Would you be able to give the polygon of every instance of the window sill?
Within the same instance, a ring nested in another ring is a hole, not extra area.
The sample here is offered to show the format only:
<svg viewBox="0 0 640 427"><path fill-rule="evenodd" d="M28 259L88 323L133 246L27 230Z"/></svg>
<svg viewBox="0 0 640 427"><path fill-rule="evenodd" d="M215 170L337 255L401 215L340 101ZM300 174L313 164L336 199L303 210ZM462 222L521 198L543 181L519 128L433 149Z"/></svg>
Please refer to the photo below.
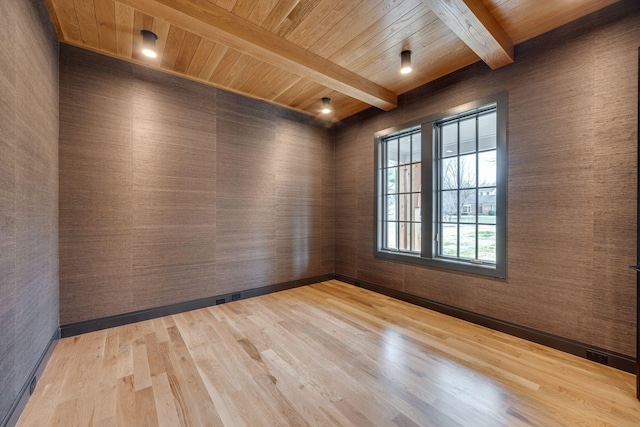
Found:
<svg viewBox="0 0 640 427"><path fill-rule="evenodd" d="M477 264L469 262L439 258L426 258L416 254L378 250L374 251L374 257L389 260L437 268L445 270L468 273L497 278L506 278L506 272L504 267L487 264Z"/></svg>

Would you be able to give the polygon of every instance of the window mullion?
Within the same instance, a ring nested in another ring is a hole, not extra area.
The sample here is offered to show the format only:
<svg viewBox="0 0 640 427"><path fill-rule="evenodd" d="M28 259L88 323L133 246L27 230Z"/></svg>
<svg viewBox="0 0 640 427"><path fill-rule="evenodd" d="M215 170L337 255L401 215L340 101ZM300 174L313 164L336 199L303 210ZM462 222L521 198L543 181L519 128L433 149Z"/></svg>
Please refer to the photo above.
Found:
<svg viewBox="0 0 640 427"><path fill-rule="evenodd" d="M383 162L378 166L381 173L378 180L381 190L382 197L381 201L382 205L381 214L382 217L380 221L382 225L382 247L388 247L388 240L387 235L388 231L388 208L387 204L388 196L387 182L388 172L387 165L388 167L386 148L384 144L381 141L378 146L378 151L382 153L381 157Z"/></svg>
<svg viewBox="0 0 640 427"><path fill-rule="evenodd" d="M397 166L396 179L396 221L395 226L396 242L397 250L400 251L400 223L401 219L400 208L400 179L400 137L397 137L397 151L396 155L397 161L396 168Z"/></svg>
<svg viewBox="0 0 640 427"><path fill-rule="evenodd" d="M479 218L480 194L479 189L480 183L480 179L479 172L480 174L479 155L479 123L478 116L476 116L475 121L475 161L476 165L475 172L476 170L475 183L475 209L476 207L475 216L475 259L478 260L479 258Z"/></svg>
<svg viewBox="0 0 640 427"><path fill-rule="evenodd" d="M437 182L434 187L434 172L437 173L437 165L433 162L434 154L437 158L436 150L438 145L439 135L438 130L430 124L424 124L421 128L421 159L422 163L421 176L421 184L422 188L421 197L421 237L422 235L421 253L423 257L434 258L434 245L436 254L438 250L438 242L434 242L434 231L438 236L439 230L434 230L435 221L434 214L438 215L437 211L434 213L434 194L437 194ZM439 209L436 196L435 206L435 210Z"/></svg>
<svg viewBox="0 0 640 427"><path fill-rule="evenodd" d="M388 195L389 197L388 188L387 177L383 176L382 180L382 184L384 189L383 204L383 243L384 247L388 247L389 243L388 230L389 218ZM385 153L385 164L387 164L388 159ZM384 169L388 173L388 169Z"/></svg>
<svg viewBox="0 0 640 427"><path fill-rule="evenodd" d="M413 176L415 160L413 157L413 135L412 133L409 146L411 151L411 155L409 158L409 176L410 180L409 191L410 191L409 198L409 208L410 206L409 215L409 249L413 252L413 232L414 217L415 208L413 205L413 196L414 192L413 183L414 178Z"/></svg>
<svg viewBox="0 0 640 427"><path fill-rule="evenodd" d="M460 123L458 120L456 123L457 139L457 180L456 185L457 189L456 208L456 229L457 233L456 244L457 248L456 257L460 259L460 221L461 217L460 204L460 188L462 179L461 168L461 162L460 151L461 147L460 142Z"/></svg>

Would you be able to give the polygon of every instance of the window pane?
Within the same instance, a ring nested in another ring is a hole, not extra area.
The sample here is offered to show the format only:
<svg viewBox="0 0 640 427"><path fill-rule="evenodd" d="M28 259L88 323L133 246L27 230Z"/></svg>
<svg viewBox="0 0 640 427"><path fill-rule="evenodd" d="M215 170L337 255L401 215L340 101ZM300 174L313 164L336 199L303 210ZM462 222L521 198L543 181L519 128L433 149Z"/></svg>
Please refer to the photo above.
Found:
<svg viewBox="0 0 640 427"><path fill-rule="evenodd" d="M460 127L460 154L470 153L476 151L476 121L475 117L473 117L468 119L460 121L459 125Z"/></svg>
<svg viewBox="0 0 640 427"><path fill-rule="evenodd" d="M476 228L475 224L460 224L460 257L475 259L476 257Z"/></svg>
<svg viewBox="0 0 640 427"><path fill-rule="evenodd" d="M460 214L460 222L464 222L467 223L471 222L476 223L476 190L462 190L458 193L460 194L459 198Z"/></svg>
<svg viewBox="0 0 640 427"><path fill-rule="evenodd" d="M442 224L442 237L441 235L442 242L442 254L448 256L457 256L457 225L453 224Z"/></svg>
<svg viewBox="0 0 640 427"><path fill-rule="evenodd" d="M389 168L387 171L387 187L386 189L387 193L397 193L397 168Z"/></svg>
<svg viewBox="0 0 640 427"><path fill-rule="evenodd" d="M457 127L457 123L453 123L441 127L442 149L442 156L445 157L455 155L458 153Z"/></svg>
<svg viewBox="0 0 640 427"><path fill-rule="evenodd" d="M385 250L398 251L414 251L414 247L421 247L419 233L421 233L421 212L420 208L422 180L421 173L421 147L420 128L414 128L392 136L388 136L380 141L380 148L384 161L380 163L379 170L382 179L379 197L382 214L380 230L382 235L383 241L380 246Z"/></svg>
<svg viewBox="0 0 640 427"><path fill-rule="evenodd" d="M411 185L411 166L409 165L399 166L399 192L402 193L410 192L411 190L410 183Z"/></svg>
<svg viewBox="0 0 640 427"><path fill-rule="evenodd" d="M421 133L417 133L412 135L412 160L410 160L414 163L419 162L421 162Z"/></svg>
<svg viewBox="0 0 640 427"><path fill-rule="evenodd" d="M415 194L415 193L411 196L413 201L412 206L412 216L411 220L416 222L420 222L421 220L421 194Z"/></svg>
<svg viewBox="0 0 640 427"><path fill-rule="evenodd" d="M478 258L485 261L496 262L496 226L490 225L480 225L478 228Z"/></svg>
<svg viewBox="0 0 640 427"><path fill-rule="evenodd" d="M441 174L441 188L445 190L450 189L454 189L458 188L458 160L457 156L452 158L448 158L441 161L441 165L442 169Z"/></svg>
<svg viewBox="0 0 640 427"><path fill-rule="evenodd" d="M411 204L410 206L411 195L407 194L398 196L399 198L399 221L411 221Z"/></svg>
<svg viewBox="0 0 640 427"><path fill-rule="evenodd" d="M421 163L417 163L417 164L412 165L412 183L411 192L421 192L421 178L422 180L421 171Z"/></svg>
<svg viewBox="0 0 640 427"><path fill-rule="evenodd" d="M400 238L399 249L409 251L411 247L410 237L411 235L411 228L410 223L399 223L399 236Z"/></svg>
<svg viewBox="0 0 640 427"><path fill-rule="evenodd" d="M416 252L420 252L421 250L421 226L419 223L415 223L411 225L412 229L412 250Z"/></svg>
<svg viewBox="0 0 640 427"><path fill-rule="evenodd" d="M399 197L394 195L392 196L387 196L386 199L387 216L386 220L393 221L398 220L397 215L397 197Z"/></svg>
<svg viewBox="0 0 640 427"><path fill-rule="evenodd" d="M460 171L459 175L460 183L460 188L468 188L476 186L476 154L470 154L460 157Z"/></svg>
<svg viewBox="0 0 640 427"><path fill-rule="evenodd" d="M442 213L441 222L457 222L458 192L454 190L455 191L445 191L441 193L441 215Z"/></svg>
<svg viewBox="0 0 640 427"><path fill-rule="evenodd" d="M411 162L411 136L406 136L401 138L400 139L400 153L399 164L407 164Z"/></svg>
<svg viewBox="0 0 640 427"><path fill-rule="evenodd" d="M478 222L488 224L496 224L496 208L497 210L496 201L496 188L484 188L479 190L478 199L479 199L478 204Z"/></svg>
<svg viewBox="0 0 640 427"><path fill-rule="evenodd" d="M387 166L389 167L393 166L397 166L398 162L398 139L391 139L386 141L387 153Z"/></svg>
<svg viewBox="0 0 640 427"><path fill-rule="evenodd" d="M496 186L496 173L497 169L496 156L496 150L491 150L479 154L479 163L478 161L479 169L478 173L479 177L479 186Z"/></svg>
<svg viewBox="0 0 640 427"><path fill-rule="evenodd" d="M397 236L397 223L395 222L390 222L388 223L387 224L387 236L386 248L391 249L398 249Z"/></svg>
<svg viewBox="0 0 640 427"><path fill-rule="evenodd" d="M497 127L496 118L496 114L497 113L493 112L488 114L483 115L478 118L478 138L479 150L491 149L496 147L496 131Z"/></svg>

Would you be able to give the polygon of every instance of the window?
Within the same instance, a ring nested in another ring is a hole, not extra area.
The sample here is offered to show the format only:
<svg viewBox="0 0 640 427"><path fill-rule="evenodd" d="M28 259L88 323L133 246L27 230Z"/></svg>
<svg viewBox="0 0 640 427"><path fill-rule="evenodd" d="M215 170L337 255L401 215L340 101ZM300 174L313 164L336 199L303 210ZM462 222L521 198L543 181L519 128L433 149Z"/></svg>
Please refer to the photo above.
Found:
<svg viewBox="0 0 640 427"><path fill-rule="evenodd" d="M376 241L375 256L498 277L505 277L506 266L506 94L499 94L396 128L376 133Z"/></svg>
<svg viewBox="0 0 640 427"><path fill-rule="evenodd" d="M381 171L385 183L382 189L384 203L383 210L386 225L383 229L383 248L387 250L414 253L420 253L421 249L421 148L421 140L420 127L392 135L383 139L384 150Z"/></svg>

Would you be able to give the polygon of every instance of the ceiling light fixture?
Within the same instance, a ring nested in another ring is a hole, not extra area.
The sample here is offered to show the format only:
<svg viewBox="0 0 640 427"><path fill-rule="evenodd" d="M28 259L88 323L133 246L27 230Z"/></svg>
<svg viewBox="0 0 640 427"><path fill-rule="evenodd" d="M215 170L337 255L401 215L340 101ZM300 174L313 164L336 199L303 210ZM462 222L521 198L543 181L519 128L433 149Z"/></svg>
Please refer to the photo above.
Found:
<svg viewBox="0 0 640 427"><path fill-rule="evenodd" d="M142 38L143 36L142 53L146 56L152 58L156 58L157 56L156 49L156 45L157 35L151 31L143 30L141 32Z"/></svg>
<svg viewBox="0 0 640 427"><path fill-rule="evenodd" d="M412 51L410 50L405 50L401 52L401 68L400 72L403 74L407 74L411 72L412 70L411 61L411 57Z"/></svg>
<svg viewBox="0 0 640 427"><path fill-rule="evenodd" d="M325 114L331 113L332 109L331 108L330 101L332 100L328 97L323 97L322 100L322 113Z"/></svg>

